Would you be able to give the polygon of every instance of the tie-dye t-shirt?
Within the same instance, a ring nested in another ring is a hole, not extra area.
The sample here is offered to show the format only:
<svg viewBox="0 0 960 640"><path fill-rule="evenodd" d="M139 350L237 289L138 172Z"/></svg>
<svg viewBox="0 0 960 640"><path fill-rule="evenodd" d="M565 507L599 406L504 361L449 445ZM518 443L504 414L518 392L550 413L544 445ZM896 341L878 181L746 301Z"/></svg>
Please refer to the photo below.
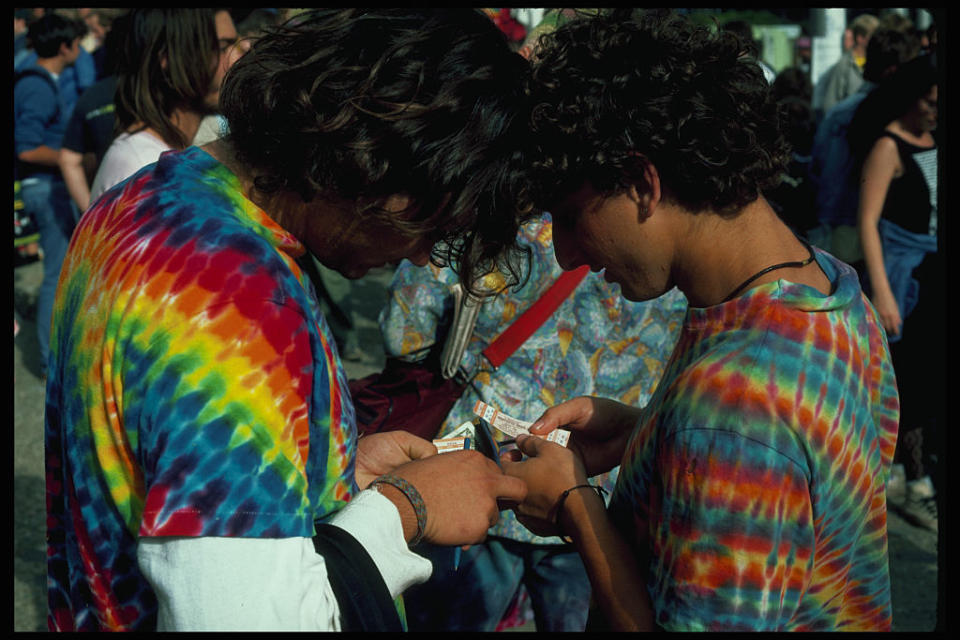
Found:
<svg viewBox="0 0 960 640"><path fill-rule="evenodd" d="M480 399L514 417L532 422L551 406L580 395L607 397L640 407L650 399L679 334L687 299L676 288L653 302L633 303L622 298L618 285L607 282L599 274L590 273L526 342L495 371L480 353L553 284L563 271L554 257L551 218L547 215L522 226L517 243L531 251L529 278L519 290L511 289L485 302L459 366L474 380L451 410L439 431L443 436L474 416L473 407ZM420 268L405 260L398 268L389 289L390 299L379 320L387 354L408 359L420 358L444 336L453 316L451 287L459 281L453 270L430 265ZM563 544L558 537L542 538L535 535L518 522L512 510L505 510L489 535L538 544ZM592 480L612 490L617 469ZM504 282L488 275L487 287L500 288ZM495 430L499 440L508 437Z"/></svg>
<svg viewBox="0 0 960 640"><path fill-rule="evenodd" d="M237 177L202 150L192 148L180 153L170 152L105 194L81 219L64 263L55 304L46 405L49 625L53 629L150 629L156 625L156 598L137 568L136 552L138 536L311 537L315 522L340 509L356 492L353 463L357 432L345 375L311 287L293 259L306 251L300 243L242 195Z"/></svg>
<svg viewBox="0 0 960 640"><path fill-rule="evenodd" d="M661 384L641 418L624 455L609 514L636 544L647 570L646 579L658 624L669 630L890 630L891 612L887 544L885 486L896 442L899 403L884 331L861 291L854 269L819 251L816 257L834 285L832 296L782 280L756 287L728 303L705 308L691 308Z"/></svg>

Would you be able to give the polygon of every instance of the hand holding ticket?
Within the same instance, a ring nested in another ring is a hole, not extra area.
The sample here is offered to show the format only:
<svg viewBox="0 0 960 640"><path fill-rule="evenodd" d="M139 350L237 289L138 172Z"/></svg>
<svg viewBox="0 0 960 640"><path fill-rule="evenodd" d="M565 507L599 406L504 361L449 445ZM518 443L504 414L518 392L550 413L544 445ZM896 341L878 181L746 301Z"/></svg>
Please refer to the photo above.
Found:
<svg viewBox="0 0 960 640"><path fill-rule="evenodd" d="M439 453L462 450L471 448L471 444L478 448L488 440L492 438L483 434L479 429L482 425L476 424L477 420L465 422L456 429L440 439L436 439L432 442L437 448ZM480 419L513 439L522 434L538 437L542 437L529 431L532 422L526 422L502 413L497 409L479 400L474 407L474 412ZM544 439L567 448L571 433L568 430L558 428L550 432ZM498 446L485 446L485 449L492 449L496 456L499 451Z"/></svg>
<svg viewBox="0 0 960 640"><path fill-rule="evenodd" d="M481 401L477 401L474 407L474 413L488 422L495 428L513 438L520 434L531 435L529 427L533 424L507 415L495 408ZM555 429L546 436L546 440L566 447L571 433L563 429Z"/></svg>

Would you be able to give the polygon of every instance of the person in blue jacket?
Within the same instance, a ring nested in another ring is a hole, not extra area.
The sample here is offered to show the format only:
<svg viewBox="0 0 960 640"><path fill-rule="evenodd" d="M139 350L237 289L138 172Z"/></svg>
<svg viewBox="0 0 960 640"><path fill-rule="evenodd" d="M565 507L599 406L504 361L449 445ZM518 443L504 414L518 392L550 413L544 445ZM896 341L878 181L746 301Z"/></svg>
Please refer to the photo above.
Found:
<svg viewBox="0 0 960 640"><path fill-rule="evenodd" d="M50 316L59 273L77 216L61 175L58 164L60 146L67 120L62 88L59 83L66 70L77 61L81 51L79 41L83 34L83 26L55 14L49 14L32 24L28 35L36 55L35 61L14 77L14 127L15 181L19 181L24 210L35 219L40 232L40 244L43 252L44 274L37 301L37 326L41 360L41 376L45 375L46 362L49 350Z"/></svg>

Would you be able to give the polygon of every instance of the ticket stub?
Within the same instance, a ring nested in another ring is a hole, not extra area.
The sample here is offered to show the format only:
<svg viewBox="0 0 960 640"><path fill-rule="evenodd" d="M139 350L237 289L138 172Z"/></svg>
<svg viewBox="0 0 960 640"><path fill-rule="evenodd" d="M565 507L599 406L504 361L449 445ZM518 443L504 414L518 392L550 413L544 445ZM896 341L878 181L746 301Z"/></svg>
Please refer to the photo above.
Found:
<svg viewBox="0 0 960 640"><path fill-rule="evenodd" d="M474 408L474 413L488 422L495 428L513 438L521 434L530 435L529 428L532 422L523 421L507 415L482 401L477 401ZM562 429L557 429L546 435L546 440L559 444L566 447L570 436L570 431Z"/></svg>
<svg viewBox="0 0 960 640"><path fill-rule="evenodd" d="M433 440L433 444L437 447L438 453L442 454L443 453L463 450L465 447L466 438L460 437L462 438L446 438Z"/></svg>
<svg viewBox="0 0 960 640"><path fill-rule="evenodd" d="M546 441L554 442L564 447L566 447L569 441L570 436L570 432L567 430L557 428L546 435Z"/></svg>

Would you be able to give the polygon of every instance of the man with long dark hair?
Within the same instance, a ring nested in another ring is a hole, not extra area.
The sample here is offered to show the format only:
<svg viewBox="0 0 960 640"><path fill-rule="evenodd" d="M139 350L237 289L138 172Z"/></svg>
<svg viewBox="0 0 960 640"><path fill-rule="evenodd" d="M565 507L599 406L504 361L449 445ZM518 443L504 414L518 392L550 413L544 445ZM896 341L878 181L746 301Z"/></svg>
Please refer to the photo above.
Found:
<svg viewBox="0 0 960 640"><path fill-rule="evenodd" d="M520 500L526 487L476 450L437 455L433 444L402 432L358 438L343 367L308 280L294 260L308 251L349 278L405 256L422 265L432 258L455 264L467 288L497 264L516 280L519 264L507 258L526 211L516 148L524 128L526 63L482 13L468 9L309 11L260 39L229 71L219 101L230 128L227 139L170 153L105 193L84 215L66 261L58 293L46 411L49 621L51 629L279 630L400 629L402 620L390 599L430 575L430 563L407 549L422 539L445 546L478 543L498 517L498 499Z"/></svg>

